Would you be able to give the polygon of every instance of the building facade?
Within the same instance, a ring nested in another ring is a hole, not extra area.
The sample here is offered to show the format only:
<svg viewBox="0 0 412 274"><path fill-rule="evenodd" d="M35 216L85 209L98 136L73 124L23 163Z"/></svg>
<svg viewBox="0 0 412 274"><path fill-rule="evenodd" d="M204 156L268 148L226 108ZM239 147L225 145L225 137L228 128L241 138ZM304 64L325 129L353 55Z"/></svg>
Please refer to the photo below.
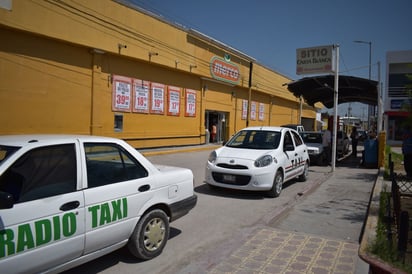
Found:
<svg viewBox="0 0 412 274"><path fill-rule="evenodd" d="M258 63L251 57L195 30L170 23L162 18L122 1L101 0L97 1L79 0L51 0L13 1L0 2L0 96L1 121L0 134L53 133L99 135L121 138L138 148L199 144L224 141L237 131L247 126L272 126L304 122L307 129L316 128L316 113L318 106L314 108L302 102L286 89L285 85L290 79ZM210 140L212 128L216 128L216 140Z"/></svg>
<svg viewBox="0 0 412 274"><path fill-rule="evenodd" d="M388 144L399 145L402 143L402 135L405 128L405 122L407 117L411 115L412 97L411 98L412 82L412 50L406 51L395 51L387 52L386 59L386 91L384 95L384 120L385 130L387 133L387 140Z"/></svg>

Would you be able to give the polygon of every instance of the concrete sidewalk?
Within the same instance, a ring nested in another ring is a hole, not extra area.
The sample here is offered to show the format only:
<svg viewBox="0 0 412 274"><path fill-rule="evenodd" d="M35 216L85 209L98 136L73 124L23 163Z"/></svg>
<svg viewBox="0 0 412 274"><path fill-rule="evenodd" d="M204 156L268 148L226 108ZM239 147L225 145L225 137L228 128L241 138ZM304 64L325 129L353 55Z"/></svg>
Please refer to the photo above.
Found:
<svg viewBox="0 0 412 274"><path fill-rule="evenodd" d="M264 219L255 226L244 229L240 232L234 232L233 238L211 250L206 250L203 256L192 261L177 273L317 273L368 273L369 266L358 257L359 240L367 210L370 195L379 170L365 168L359 165L362 151L358 151L358 157L347 156L346 159L341 159L336 165L335 171L331 174L331 167L311 167L315 172L309 175L308 186L297 203L291 203L290 208L279 209L270 219ZM207 145L153 150L140 150L145 155L154 155L158 154L196 151L196 149L212 149L219 146L214 144Z"/></svg>
<svg viewBox="0 0 412 274"><path fill-rule="evenodd" d="M240 247L236 249L227 257L206 272L211 273L348 273L368 273L370 267L358 257L359 240L367 210L370 194L378 173L378 169L367 169L355 164L360 158L355 159L349 157L344 164L338 163L334 173L319 186L313 185L317 189L288 210L287 216L277 216L273 222L255 229ZM354 188L350 190L346 189L349 185Z"/></svg>

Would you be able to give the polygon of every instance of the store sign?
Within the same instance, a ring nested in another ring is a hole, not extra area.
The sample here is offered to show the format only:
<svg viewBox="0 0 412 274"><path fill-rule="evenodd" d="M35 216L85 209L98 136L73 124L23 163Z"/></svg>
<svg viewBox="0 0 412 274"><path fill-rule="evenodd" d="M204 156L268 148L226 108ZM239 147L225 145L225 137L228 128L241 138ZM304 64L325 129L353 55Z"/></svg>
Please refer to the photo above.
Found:
<svg viewBox="0 0 412 274"><path fill-rule="evenodd" d="M412 106L412 99L393 99L391 100L390 101L391 109L395 110L399 110L407 107L408 106Z"/></svg>
<svg viewBox="0 0 412 274"><path fill-rule="evenodd" d="M235 84L238 84L240 77L240 71L238 66L222 58L214 56L211 60L210 64L210 68L211 74L214 79L216 79L228 82Z"/></svg>
<svg viewBox="0 0 412 274"><path fill-rule="evenodd" d="M297 49L296 52L297 61L296 65L296 75L309 74L328 73L333 72L333 64L332 60L333 52L333 46L321 46L319 47L305 48Z"/></svg>

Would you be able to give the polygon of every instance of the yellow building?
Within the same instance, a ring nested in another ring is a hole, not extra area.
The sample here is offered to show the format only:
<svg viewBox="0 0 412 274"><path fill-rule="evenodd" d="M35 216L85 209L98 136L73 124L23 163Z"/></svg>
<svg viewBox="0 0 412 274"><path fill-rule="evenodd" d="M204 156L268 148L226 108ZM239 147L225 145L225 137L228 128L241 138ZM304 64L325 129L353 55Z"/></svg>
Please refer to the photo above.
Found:
<svg viewBox="0 0 412 274"><path fill-rule="evenodd" d="M206 143L212 124L217 124L217 141L226 140L230 135L247 126L262 126L304 122L315 127L316 109L302 102L284 87L290 79L258 63L251 57L197 31L179 26L138 8L126 5L121 1L101 0L49 0L13 1L0 1L0 125L0 134L52 133L105 135L124 139L137 148L197 144Z"/></svg>

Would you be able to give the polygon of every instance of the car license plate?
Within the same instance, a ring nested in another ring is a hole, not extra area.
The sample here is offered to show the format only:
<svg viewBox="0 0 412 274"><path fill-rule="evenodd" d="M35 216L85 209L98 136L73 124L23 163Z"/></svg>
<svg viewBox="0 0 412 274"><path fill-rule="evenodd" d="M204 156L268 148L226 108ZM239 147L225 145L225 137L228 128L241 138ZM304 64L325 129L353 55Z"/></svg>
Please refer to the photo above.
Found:
<svg viewBox="0 0 412 274"><path fill-rule="evenodd" d="M236 181L236 177L233 175L223 175L223 178L225 181L234 182Z"/></svg>

